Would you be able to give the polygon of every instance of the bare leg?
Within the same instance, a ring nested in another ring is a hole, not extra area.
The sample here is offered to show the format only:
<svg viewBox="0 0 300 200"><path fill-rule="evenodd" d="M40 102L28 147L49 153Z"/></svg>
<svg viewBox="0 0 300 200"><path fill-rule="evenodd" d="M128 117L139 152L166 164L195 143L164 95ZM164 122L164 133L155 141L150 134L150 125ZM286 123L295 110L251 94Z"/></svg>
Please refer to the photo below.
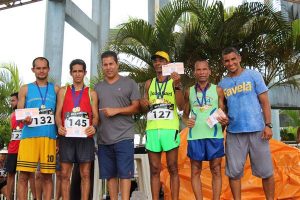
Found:
<svg viewBox="0 0 300 200"><path fill-rule="evenodd" d="M167 152L166 151L166 155L167 161L168 171L170 175L170 180L171 190L172 200L178 200L179 196L179 189L180 185L178 171L178 148L176 148Z"/></svg>
<svg viewBox="0 0 300 200"><path fill-rule="evenodd" d="M11 200L12 198L12 193L14 186L15 173L13 172L9 172L7 176L7 200Z"/></svg>
<svg viewBox="0 0 300 200"><path fill-rule="evenodd" d="M35 185L36 199L38 200L42 200L42 182L43 182L41 173L39 172L41 171L36 171L35 176Z"/></svg>
<svg viewBox="0 0 300 200"><path fill-rule="evenodd" d="M42 176L43 184L42 188L43 194L43 200L51 200L52 195L53 183L52 178L52 174L47 174L43 173L41 174Z"/></svg>
<svg viewBox="0 0 300 200"><path fill-rule="evenodd" d="M81 183L81 199L84 200L88 200L89 196L90 188L90 178L91 162L88 162L84 163L80 163L79 165L80 169Z"/></svg>
<svg viewBox="0 0 300 200"><path fill-rule="evenodd" d="M202 167L202 163L201 161L197 161L190 159L191 165L191 179L192 187L196 200L201 200L203 199L202 190L201 177L200 179Z"/></svg>
<svg viewBox="0 0 300 200"><path fill-rule="evenodd" d="M152 199L155 200L159 200L159 195L161 184L160 186L160 181L161 163L161 152L155 153L157 152L150 152L149 150L148 154L150 167L151 186Z"/></svg>
<svg viewBox="0 0 300 200"><path fill-rule="evenodd" d="M30 188L33 198L33 199L37 199L36 191L35 186L35 173L30 173L29 180Z"/></svg>
<svg viewBox="0 0 300 200"><path fill-rule="evenodd" d="M240 179L233 179L229 178L229 180L231 191L233 195L234 200L241 200L241 183Z"/></svg>
<svg viewBox="0 0 300 200"><path fill-rule="evenodd" d="M213 200L219 200L220 198L222 187L222 183L221 168L221 164L222 158L215 158L209 162L210 166L210 170L212 175L212 184L213 196Z"/></svg>
<svg viewBox="0 0 300 200"><path fill-rule="evenodd" d="M72 167L73 164L71 163L61 162L61 183L62 199L65 200L69 200L70 198L70 179Z"/></svg>
<svg viewBox="0 0 300 200"><path fill-rule="evenodd" d="M112 200L118 200L118 179L116 178L112 178L108 179L108 187L110 198Z"/></svg>
<svg viewBox="0 0 300 200"><path fill-rule="evenodd" d="M17 190L18 192L18 200L27 200L28 181L29 180L30 172L23 172L21 171L19 175L18 182Z"/></svg>
<svg viewBox="0 0 300 200"><path fill-rule="evenodd" d="M271 177L264 179L262 179L262 182L265 195L267 200L274 200L275 186L274 180L274 176L272 175Z"/></svg>
<svg viewBox="0 0 300 200"><path fill-rule="evenodd" d="M130 179L120 179L120 183L121 187L120 188L121 190L122 200L128 200L130 199L130 195L131 181Z"/></svg>
<svg viewBox="0 0 300 200"><path fill-rule="evenodd" d="M7 195L7 186L6 184L3 188L2 186L1 193L2 195L3 193L3 195L6 199Z"/></svg>
<svg viewBox="0 0 300 200"><path fill-rule="evenodd" d="M56 200L59 200L61 196L61 171L56 171L56 195L55 193Z"/></svg>

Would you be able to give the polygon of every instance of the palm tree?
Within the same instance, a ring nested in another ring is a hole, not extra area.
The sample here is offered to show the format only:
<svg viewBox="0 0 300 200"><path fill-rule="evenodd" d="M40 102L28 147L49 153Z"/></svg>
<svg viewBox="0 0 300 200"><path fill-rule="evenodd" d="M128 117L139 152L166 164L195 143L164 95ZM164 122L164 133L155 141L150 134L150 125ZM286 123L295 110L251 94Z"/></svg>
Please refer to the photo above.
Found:
<svg viewBox="0 0 300 200"><path fill-rule="evenodd" d="M235 8L225 9L222 2L217 1L209 5L207 0L178 0L170 3L161 9L157 15L157 20L154 26L143 20L137 19L133 19L128 22L121 25L119 31L110 47L118 52L126 55L131 60L121 62L121 70L130 72L130 76L134 78L139 82L143 82L148 79L154 76L154 72L151 66L151 55L158 50L163 50L168 52L173 60L178 61L183 61L185 65L185 75L183 78L185 83L192 83L193 72L193 64L195 59L202 58L208 59L212 68L212 82L217 83L225 75L225 69L222 64L220 54L225 47L234 46L240 50L243 59L242 64L248 68L254 68L262 72L266 82L269 86L284 84L296 84L292 77L300 73L299 62L296 55L299 53L299 36L293 34L291 24L285 21L280 14L271 7L258 2L252 3L245 3Z"/></svg>
<svg viewBox="0 0 300 200"><path fill-rule="evenodd" d="M22 86L22 82L20 79L19 72L17 66L13 64L4 64L0 65L0 99L2 103L0 105L0 117L4 117L9 115L11 111L9 101L10 94L14 93L19 91L21 84Z"/></svg>
<svg viewBox="0 0 300 200"><path fill-rule="evenodd" d="M9 100L10 96L11 93L18 92L22 83L19 76L18 67L13 64L4 64L0 65L0 102L1 100L0 109L0 133L1 131L0 140L0 147L3 147L3 143L6 144L9 142L11 133L10 126L9 113L10 115L11 111Z"/></svg>

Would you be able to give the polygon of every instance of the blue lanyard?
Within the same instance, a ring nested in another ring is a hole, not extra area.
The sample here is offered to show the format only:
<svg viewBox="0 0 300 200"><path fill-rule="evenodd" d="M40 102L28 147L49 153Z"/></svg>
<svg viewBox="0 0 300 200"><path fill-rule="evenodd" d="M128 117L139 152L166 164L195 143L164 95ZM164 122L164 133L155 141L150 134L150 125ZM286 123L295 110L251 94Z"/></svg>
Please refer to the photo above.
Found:
<svg viewBox="0 0 300 200"><path fill-rule="evenodd" d="M206 86L205 87L203 91L198 83L197 84L196 82L195 87L196 98L199 105L201 107L204 105L206 105L206 93L208 89L209 85L209 84L208 82ZM198 87L202 93L201 103L197 95L198 90L197 92Z"/></svg>
<svg viewBox="0 0 300 200"><path fill-rule="evenodd" d="M157 99L162 99L165 93L166 88L168 80L168 77L166 77L163 81L160 87L159 83L158 78L156 78L155 87L155 93L157 97Z"/></svg>
<svg viewBox="0 0 300 200"><path fill-rule="evenodd" d="M48 85L49 85L47 81L47 85L45 94L44 98L41 92L40 88L36 80L36 82L35 82L38 88L39 93L42 101L42 106L45 106L46 99L48 91Z"/></svg>
<svg viewBox="0 0 300 200"><path fill-rule="evenodd" d="M81 90L77 96L76 94L74 85L72 85L72 99L74 106L74 108L79 107L80 101L82 97L85 85L84 87L84 84Z"/></svg>

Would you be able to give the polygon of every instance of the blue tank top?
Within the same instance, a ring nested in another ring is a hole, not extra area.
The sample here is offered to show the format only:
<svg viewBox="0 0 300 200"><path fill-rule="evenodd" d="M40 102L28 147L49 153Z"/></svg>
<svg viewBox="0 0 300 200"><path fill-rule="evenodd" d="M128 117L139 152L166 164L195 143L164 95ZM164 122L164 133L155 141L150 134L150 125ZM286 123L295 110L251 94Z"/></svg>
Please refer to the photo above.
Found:
<svg viewBox="0 0 300 200"><path fill-rule="evenodd" d="M22 131L22 135L21 139L39 137L47 137L52 139L56 139L57 128L56 127L55 122L54 124L41 126L30 127L26 125L23 127ZM40 108L42 104L42 99L38 89L38 87L35 83L31 83L27 85L28 88L26 97L25 102L25 108ZM46 109L51 109L55 114L56 102L56 98L55 87L53 83L49 83L48 88L48 90L45 103ZM43 97L45 97L46 91L47 86L40 86L40 90Z"/></svg>

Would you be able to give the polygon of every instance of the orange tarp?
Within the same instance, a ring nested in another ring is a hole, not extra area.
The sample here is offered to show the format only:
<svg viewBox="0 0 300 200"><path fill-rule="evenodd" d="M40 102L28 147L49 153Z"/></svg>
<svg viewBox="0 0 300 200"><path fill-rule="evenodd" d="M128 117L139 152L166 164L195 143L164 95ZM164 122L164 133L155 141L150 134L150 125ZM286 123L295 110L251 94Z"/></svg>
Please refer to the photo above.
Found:
<svg viewBox="0 0 300 200"><path fill-rule="evenodd" d="M300 150L294 147L291 147L281 142L271 139L270 144L274 169L275 185L275 199L287 199L300 200ZM193 193L190 180L190 161L187 156L187 137L188 129L186 128L181 133L181 144L179 148L178 164L180 180L180 185L179 200L195 200ZM249 158L248 157L245 167L244 176L242 179L242 200L263 200L265 199L261 181L262 180L252 175ZM212 199L211 179L211 175L208 162L203 162L203 167L201 176L202 184L202 190L204 199ZM170 178L166 166L166 159L164 154L162 157L162 164L163 166L161 176L165 196L164 197L165 200L171 200L170 185ZM221 199L226 200L233 199L231 193L228 181L228 179L225 174L225 158L222 159L222 192Z"/></svg>

